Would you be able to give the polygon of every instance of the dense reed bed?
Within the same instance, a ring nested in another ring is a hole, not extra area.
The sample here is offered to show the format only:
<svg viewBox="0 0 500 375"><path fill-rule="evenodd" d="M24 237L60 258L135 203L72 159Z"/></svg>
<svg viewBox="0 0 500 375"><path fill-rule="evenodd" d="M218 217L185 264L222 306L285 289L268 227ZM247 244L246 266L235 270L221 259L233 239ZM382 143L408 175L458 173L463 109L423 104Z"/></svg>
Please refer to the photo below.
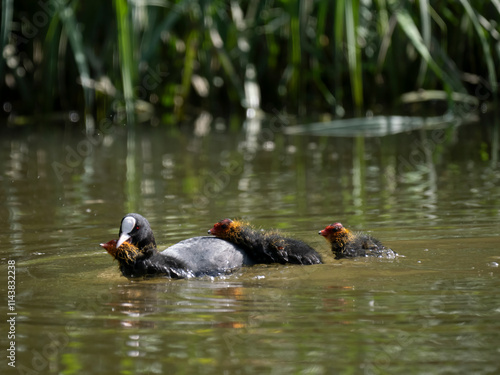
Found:
<svg viewBox="0 0 500 375"><path fill-rule="evenodd" d="M496 100L500 57L500 0L419 1L279 0L224 1L220 0L114 0L110 2L55 0L24 2L3 0L0 36L3 59L0 65L0 94L4 115L16 115L19 123L24 116L70 113L73 119L96 119L120 113L132 122L136 118L149 118L152 112L163 113L164 122L176 122L202 109L215 114L244 113L249 110L278 111L304 116L315 116L326 113L336 117L393 111L400 102L437 98L444 100L447 109L453 110L457 102L473 98L484 103Z"/></svg>

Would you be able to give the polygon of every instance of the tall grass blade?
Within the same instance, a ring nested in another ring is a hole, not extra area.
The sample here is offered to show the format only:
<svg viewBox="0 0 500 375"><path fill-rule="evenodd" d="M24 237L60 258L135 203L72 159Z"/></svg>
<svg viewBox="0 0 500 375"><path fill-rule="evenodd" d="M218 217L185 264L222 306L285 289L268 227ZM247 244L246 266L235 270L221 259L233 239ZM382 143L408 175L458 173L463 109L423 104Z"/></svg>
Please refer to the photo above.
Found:
<svg viewBox="0 0 500 375"><path fill-rule="evenodd" d="M186 51L184 61L184 68L182 74L182 78L180 90L180 94L183 103L187 102L188 97L190 90L192 80L196 62L196 56L198 49L198 45L199 35L198 30L192 30L186 41ZM176 114L178 118L181 118L182 116L181 110L182 106L176 106Z"/></svg>
<svg viewBox="0 0 500 375"><path fill-rule="evenodd" d="M377 18L378 20L378 25L377 32L379 36L381 35L385 35L387 31L389 28L389 14L386 0L376 0L378 13Z"/></svg>
<svg viewBox="0 0 500 375"><path fill-rule="evenodd" d="M231 81L238 95L240 103L244 103L245 94L243 84L238 74L236 69L231 60L230 56L228 52L224 46L224 42L218 30L214 25L211 17L207 16L206 20L207 25L209 29L209 34L212 46L216 51L221 65Z"/></svg>
<svg viewBox="0 0 500 375"><path fill-rule="evenodd" d="M345 0L338 0L336 3L335 11L334 34L335 44L339 49L342 47L344 31L345 17Z"/></svg>
<svg viewBox="0 0 500 375"><path fill-rule="evenodd" d="M320 62L318 56L314 56L311 61L312 68L311 70L313 79L319 91L325 100L332 109L335 110L336 100L329 87L323 82L322 77L323 70ZM329 18L328 10L329 2L320 2L318 6L317 19L316 42L317 47L323 49L322 45L326 42L326 25Z"/></svg>
<svg viewBox="0 0 500 375"><path fill-rule="evenodd" d="M7 44L9 40L9 35L11 28L11 24L13 16L13 0L2 0L2 13L0 35L0 53L4 54L3 53L4 49ZM3 70L5 62L5 58L1 58L0 65L0 77L3 77ZM3 79L0 82L0 88L3 83Z"/></svg>
<svg viewBox="0 0 500 375"><path fill-rule="evenodd" d="M291 99L292 96L295 103L300 112L303 109L300 96L300 86L301 78L300 69L302 57L301 54L301 17L300 13L302 8L303 1L298 1L296 2L291 2L288 8L290 19L289 28L290 26L290 38L289 42L290 56L289 54L290 63L288 67L290 70L290 76L288 82L288 93Z"/></svg>
<svg viewBox="0 0 500 375"><path fill-rule="evenodd" d="M134 79L132 40L132 35L130 25L130 14L127 0L114 0L114 3L118 28L118 37L119 53L121 65L122 80L126 111L128 126L134 126L135 124L133 83Z"/></svg>
<svg viewBox="0 0 500 375"><path fill-rule="evenodd" d="M142 57L145 61L149 61L150 59L161 44L161 37L163 33L170 33L172 29L184 14L193 1L191 0L184 0L174 5L163 19L157 24L153 24L146 29L146 31L152 30L147 34L150 34L150 38L144 40L145 50ZM154 5L160 5L160 3Z"/></svg>
<svg viewBox="0 0 500 375"><path fill-rule="evenodd" d="M440 35L439 44L444 51L448 51L448 28L446 24L446 23L442 17L434 8L429 6L429 14L431 18L439 29L440 31Z"/></svg>
<svg viewBox="0 0 500 375"><path fill-rule="evenodd" d="M85 123L86 131L89 133L93 132L95 127L92 111L94 106L93 99L93 91L90 87L90 74L86 54L84 50L82 34L81 33L76 20L74 12L70 5L65 6L60 2L56 0L52 0L53 7L58 10L59 17L68 36L68 39L73 51L74 58L76 63L81 83L83 88L85 101Z"/></svg>
<svg viewBox="0 0 500 375"><path fill-rule="evenodd" d="M423 41L426 47L430 50L431 44L431 25L430 20L429 5L427 0L420 0L419 2L421 18L422 26L422 33ZM418 88L422 86L424 81L427 68L427 63L423 58L421 61L417 83Z"/></svg>
<svg viewBox="0 0 500 375"><path fill-rule="evenodd" d="M46 66L51 67L47 71L43 78L43 89L44 93L43 98L40 102L43 111L50 111L51 105L55 98L59 98L63 107L67 108L71 106L67 101L69 97L66 92L67 90L64 84L65 66L65 55L63 51L67 44L67 33L61 33L61 19L56 11L48 26L43 46L44 62Z"/></svg>
<svg viewBox="0 0 500 375"><path fill-rule="evenodd" d="M500 14L500 0L491 0L493 4L496 8L499 14Z"/></svg>
<svg viewBox="0 0 500 375"><path fill-rule="evenodd" d="M487 67L489 76L489 82L491 86L493 93L497 93L498 86L496 72L489 44L485 36L484 30L480 24L479 20L475 11L467 0L460 0L460 1L467 13L475 29L480 40L486 62Z"/></svg>
<svg viewBox="0 0 500 375"><path fill-rule="evenodd" d="M382 81L382 70L387 57L388 51L391 44L393 32L395 27L396 22L394 17L389 18L389 14L385 0L378 0L378 9L379 13L378 22L378 34L381 38L380 45L378 53L377 62L377 66L375 75L377 80ZM390 69L388 73L389 77L394 74L394 70ZM393 82L392 78L389 82Z"/></svg>
<svg viewBox="0 0 500 375"><path fill-rule="evenodd" d="M335 5L334 26L334 36L335 76L335 80L337 83L335 87L335 96L339 102L340 105L343 106L344 99L344 94L343 85L337 84L342 81L343 69L343 65L342 59L343 55L342 51L344 42L345 9L345 0L338 0Z"/></svg>
<svg viewBox="0 0 500 375"><path fill-rule="evenodd" d="M451 90L462 92L464 87L455 79L442 70L432 57L429 50L425 44L419 31L410 15L405 10L401 9L396 14L398 24L405 33L421 56L436 75L445 85L445 89L451 97Z"/></svg>
<svg viewBox="0 0 500 375"><path fill-rule="evenodd" d="M346 30L347 48L347 53L352 95L355 108L359 111L363 106L363 93L362 70L361 52L356 38L356 34L359 22L359 2L346 1L345 6Z"/></svg>

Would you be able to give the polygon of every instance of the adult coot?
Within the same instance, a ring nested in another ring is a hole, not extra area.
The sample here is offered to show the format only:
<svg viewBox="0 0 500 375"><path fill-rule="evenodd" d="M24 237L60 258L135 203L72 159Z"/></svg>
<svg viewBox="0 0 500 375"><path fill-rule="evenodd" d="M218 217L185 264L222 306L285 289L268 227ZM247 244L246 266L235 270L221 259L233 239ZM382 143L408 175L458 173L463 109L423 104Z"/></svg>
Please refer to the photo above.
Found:
<svg viewBox="0 0 500 375"><path fill-rule="evenodd" d="M213 276L230 272L235 269L244 265L250 265L255 264L240 247L221 239L207 236L196 237L184 240L172 246L161 252L157 250L156 243L153 232L147 219L137 213L130 213L125 216L121 222L118 240L113 240L100 245L119 262L119 267L123 275L130 278L138 277L161 276L176 278L183 278L196 276L209 275Z"/></svg>
<svg viewBox="0 0 500 375"><path fill-rule="evenodd" d="M278 231L264 231L256 230L246 224L239 221L234 221L230 219L224 219L215 224L208 232L219 238L226 240L243 249L249 257L257 263L279 263L283 264L287 263L309 265L322 263L321 257L313 248L301 241L283 236Z"/></svg>
<svg viewBox="0 0 500 375"><path fill-rule="evenodd" d="M397 253L390 249L384 246L381 242L370 235L363 233L353 232L346 228L339 222L327 226L325 229L319 231L319 235L322 235L331 245L332 251L336 259L356 257L366 257L371 256L392 259L396 257Z"/></svg>

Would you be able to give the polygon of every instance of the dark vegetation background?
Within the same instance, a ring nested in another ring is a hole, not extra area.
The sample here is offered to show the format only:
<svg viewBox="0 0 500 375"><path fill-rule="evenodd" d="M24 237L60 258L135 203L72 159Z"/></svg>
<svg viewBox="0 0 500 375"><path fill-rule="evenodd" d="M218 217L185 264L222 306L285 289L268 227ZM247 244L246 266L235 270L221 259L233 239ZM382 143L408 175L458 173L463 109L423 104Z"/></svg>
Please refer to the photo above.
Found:
<svg viewBox="0 0 500 375"><path fill-rule="evenodd" d="M455 110L458 102L471 106L496 105L500 51L500 0L393 1L389 0L358 1L302 0L248 0L244 1L200 0L101 1L55 0L21 1L3 0L0 31L2 56L0 67L0 95L3 117L10 124L28 123L40 118L46 119L61 118L76 122L85 120L89 128L96 119L112 116L115 120L148 121L155 117L158 123L172 124L189 118L204 110L217 115L239 114L276 111L311 118L332 118L373 113L399 113L402 104L437 101L443 110Z"/></svg>

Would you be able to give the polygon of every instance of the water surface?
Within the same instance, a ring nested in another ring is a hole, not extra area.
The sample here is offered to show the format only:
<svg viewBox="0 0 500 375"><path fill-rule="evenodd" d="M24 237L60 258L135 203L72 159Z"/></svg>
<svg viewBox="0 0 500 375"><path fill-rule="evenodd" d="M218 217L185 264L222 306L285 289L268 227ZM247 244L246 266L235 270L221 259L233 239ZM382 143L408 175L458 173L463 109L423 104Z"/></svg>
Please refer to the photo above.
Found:
<svg viewBox="0 0 500 375"><path fill-rule="evenodd" d="M390 373L443 374L455 373L494 374L500 371L500 302L498 298L500 251L500 174L491 121L484 122L431 130L417 130L380 137L337 137L317 135L285 135L268 124L256 132L251 123L241 131L225 130L220 124L207 133L189 127L176 131L154 128L127 132L124 128L102 125L101 136L87 137L78 130L70 129L39 133L30 128L5 131L0 142L1 243L2 279L7 280L7 260L16 260L16 370L34 374L260 374L385 374ZM116 263L98 244L116 237L122 215L132 211L143 213L152 225L158 243L164 247L185 238L204 234L215 222L225 217L242 218L264 228L279 228L319 249L326 264L305 267L276 265L248 267L227 276L174 281L163 279L129 281L120 275ZM369 231L402 255L396 260L362 259L334 261L318 231L336 220L353 229ZM1 367L12 371L4 357ZM3 281L2 294L7 296L7 283ZM2 350L9 348L4 334Z"/></svg>

